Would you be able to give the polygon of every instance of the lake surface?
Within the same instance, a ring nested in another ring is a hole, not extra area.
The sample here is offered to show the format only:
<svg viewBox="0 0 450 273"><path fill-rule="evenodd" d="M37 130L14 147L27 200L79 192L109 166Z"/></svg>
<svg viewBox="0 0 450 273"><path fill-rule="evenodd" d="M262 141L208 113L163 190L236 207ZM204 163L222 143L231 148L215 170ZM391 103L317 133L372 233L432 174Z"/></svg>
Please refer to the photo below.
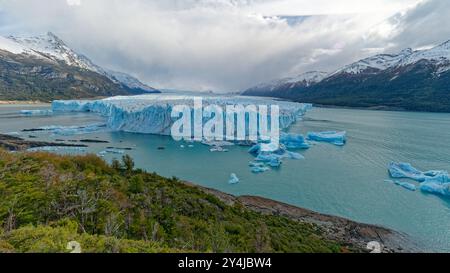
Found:
<svg viewBox="0 0 450 273"><path fill-rule="evenodd" d="M297 123L289 131L297 133L312 131L345 130L348 134L348 144L342 148L324 143L316 143L311 149L301 152L306 160L285 160L280 170L257 174L251 173L247 164L255 158L247 153L248 147L231 146L229 153L212 153L207 146L196 144L190 148L189 144L176 142L169 137L106 131L74 136L54 136L47 132L21 132L22 130L51 125L82 125L103 122L102 118L89 113L26 117L17 113L23 109L45 109L49 106L0 106L0 133L18 132L24 138L32 136L39 140L53 141L57 139L73 140L80 139L98 139L111 141L107 144L89 144L88 152L99 153L109 146L134 149L126 152L134 157L138 167L169 177L174 176L236 195L258 195L320 212L344 217L361 222L381 225L407 234L422 247L434 251L450 251L450 200L418 191L412 192L384 181L389 178L387 167L391 161L409 162L421 170L439 169L450 170L450 114L395 112L317 108L309 112L303 121ZM236 185L228 185L230 173L236 173L242 182ZM107 154L104 159L110 160L121 155ZM157 149L164 146L164 150Z"/></svg>

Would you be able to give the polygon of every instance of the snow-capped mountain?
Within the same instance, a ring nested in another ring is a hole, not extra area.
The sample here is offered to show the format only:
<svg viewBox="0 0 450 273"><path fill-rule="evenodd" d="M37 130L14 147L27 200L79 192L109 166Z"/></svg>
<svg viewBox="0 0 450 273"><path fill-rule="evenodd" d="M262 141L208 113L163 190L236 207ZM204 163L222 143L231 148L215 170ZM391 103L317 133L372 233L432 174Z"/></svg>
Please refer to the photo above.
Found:
<svg viewBox="0 0 450 273"><path fill-rule="evenodd" d="M0 37L0 50L8 51L14 54L22 54L57 62L64 62L65 64L98 73L108 78L112 81L132 90L140 90L144 92L155 92L156 90L144 84L137 79L127 74L113 71L105 69L93 63L90 59L83 55L75 52L53 33L50 32L44 35L29 37L10 36L8 37Z"/></svg>
<svg viewBox="0 0 450 273"><path fill-rule="evenodd" d="M369 73L376 73L383 70L399 68L403 67L423 61L427 61L440 68L436 72L439 74L444 72L450 70L450 41L446 42L428 50L419 50L415 51L410 48L404 50L397 54L380 54L367 58L346 66L343 68L338 70L330 75L330 77L342 73L352 74Z"/></svg>
<svg viewBox="0 0 450 273"><path fill-rule="evenodd" d="M357 74L366 72L367 73L376 73L377 71L384 70L388 69L400 64L404 60L415 52L409 48L402 51L398 54L381 54L377 55L364 59L343 67L330 75L331 76L337 75L342 73L353 74Z"/></svg>
<svg viewBox="0 0 450 273"><path fill-rule="evenodd" d="M308 82L300 78L298 82L284 79L270 84L262 85L249 89L242 94L246 95L265 96L286 98L304 102L344 106L397 108L422 111L441 111L450 112L450 40L430 49L422 50L405 49L397 54L381 54L363 59L343 67L328 75L321 77L316 81Z"/></svg>
<svg viewBox="0 0 450 273"><path fill-rule="evenodd" d="M267 93L275 91L281 89L293 89L299 87L308 87L319 82L325 78L328 74L327 72L311 71L312 72L307 72L299 75L295 77L290 77L272 81L268 83L263 83L248 90L245 92L260 93Z"/></svg>

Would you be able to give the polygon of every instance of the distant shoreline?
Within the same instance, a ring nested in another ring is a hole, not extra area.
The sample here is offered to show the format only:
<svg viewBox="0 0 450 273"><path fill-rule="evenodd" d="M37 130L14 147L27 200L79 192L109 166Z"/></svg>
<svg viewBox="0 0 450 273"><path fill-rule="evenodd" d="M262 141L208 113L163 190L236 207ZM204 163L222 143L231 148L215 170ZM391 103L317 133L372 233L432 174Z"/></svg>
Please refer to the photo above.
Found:
<svg viewBox="0 0 450 273"><path fill-rule="evenodd" d="M342 109L359 110L363 110L382 111L401 112L421 112L419 111L413 111L398 107L382 106L376 106L358 107L346 106L330 105L318 104L314 104L313 103L314 107L321 108L325 108Z"/></svg>
<svg viewBox="0 0 450 273"><path fill-rule="evenodd" d="M333 105L313 104L314 108L335 109L359 110L377 111L396 112L422 113L427 114L425 113L434 114L450 114L450 112L434 111L427 111L413 110L409 110L402 108L386 106L377 106L359 107L341 106Z"/></svg>
<svg viewBox="0 0 450 273"><path fill-rule="evenodd" d="M49 102L35 101L19 101L13 100L15 101L4 100L0 100L0 105L50 105L50 103Z"/></svg>

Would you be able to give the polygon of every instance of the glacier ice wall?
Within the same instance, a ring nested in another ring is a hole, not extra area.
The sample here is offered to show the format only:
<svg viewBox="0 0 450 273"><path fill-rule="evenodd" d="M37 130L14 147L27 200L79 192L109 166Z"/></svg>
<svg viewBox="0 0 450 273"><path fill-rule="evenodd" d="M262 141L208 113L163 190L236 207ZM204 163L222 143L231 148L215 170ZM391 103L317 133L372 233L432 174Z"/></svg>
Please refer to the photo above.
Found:
<svg viewBox="0 0 450 273"><path fill-rule="evenodd" d="M76 100L64 101L60 100L52 102L52 110L55 112L91 112L99 114L107 118L107 126L113 130L140 133L166 135L170 135L172 125L175 121L171 116L173 107L177 105L184 105L193 107L194 103L194 98L201 98L203 103L203 109L209 105L217 105L223 107L230 105L241 105L245 106L252 105L278 105L280 109L280 129L286 129L302 117L307 110L311 109L312 105L261 98L236 96L188 96L165 94L147 94L149 95L131 96L120 96L99 100ZM246 117L248 121L248 114Z"/></svg>

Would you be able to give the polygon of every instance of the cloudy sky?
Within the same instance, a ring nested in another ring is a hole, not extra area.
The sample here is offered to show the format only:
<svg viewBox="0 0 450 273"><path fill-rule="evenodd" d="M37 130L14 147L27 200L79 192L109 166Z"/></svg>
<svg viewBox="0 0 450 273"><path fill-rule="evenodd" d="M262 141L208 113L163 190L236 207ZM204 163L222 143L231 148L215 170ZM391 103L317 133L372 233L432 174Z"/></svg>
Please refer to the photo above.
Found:
<svg viewBox="0 0 450 273"><path fill-rule="evenodd" d="M341 66L376 53L393 53L407 47L420 48L429 47L450 39L450 4L447 0L289 0L41 0L0 0L0 34L41 34L51 30L73 48L89 57L95 62L106 67L127 72L158 88L175 88L185 90L212 90L224 92L241 90L265 81L313 70L332 71Z"/></svg>

